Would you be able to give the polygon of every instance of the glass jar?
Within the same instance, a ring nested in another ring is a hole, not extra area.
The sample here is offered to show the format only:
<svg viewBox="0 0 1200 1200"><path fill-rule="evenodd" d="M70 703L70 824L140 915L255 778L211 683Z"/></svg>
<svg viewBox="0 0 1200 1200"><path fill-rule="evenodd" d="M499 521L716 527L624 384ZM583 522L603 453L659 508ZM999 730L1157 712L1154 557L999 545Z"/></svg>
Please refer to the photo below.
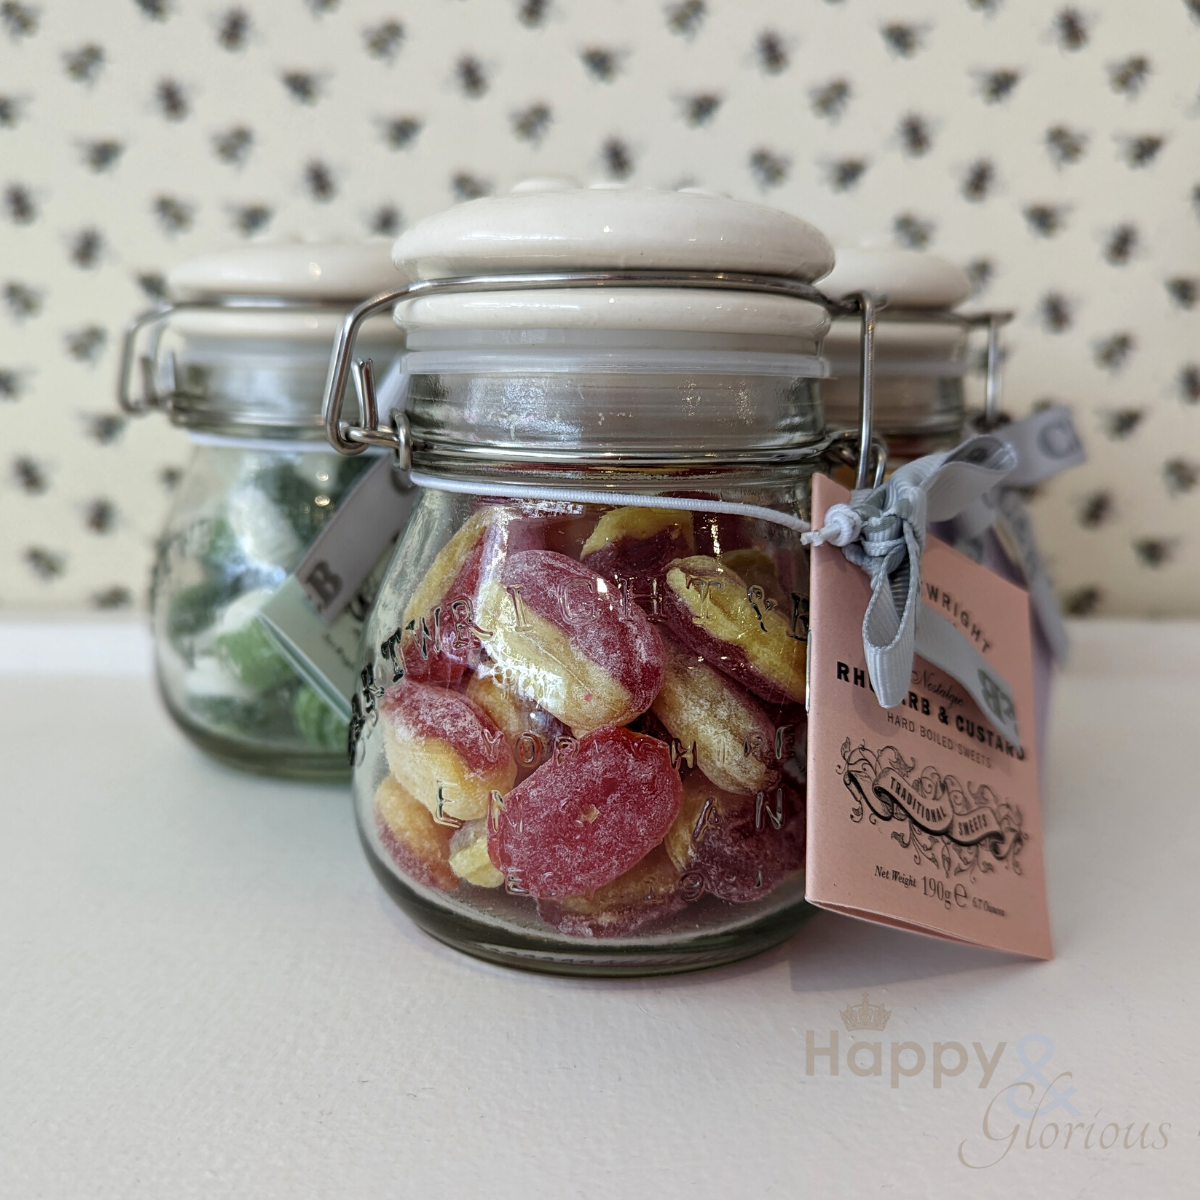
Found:
<svg viewBox="0 0 1200 1200"><path fill-rule="evenodd" d="M832 298L868 290L878 303L874 351L874 429L887 441L889 470L928 454L951 449L963 438L966 416L964 390L969 322L951 311L970 295L970 282L965 272L945 259L914 251L854 248L837 250L835 267L821 287ZM831 376L822 386L827 420L831 428L856 428L858 423L860 375L858 323L850 317L835 320L825 344Z"/></svg>
<svg viewBox="0 0 1200 1200"><path fill-rule="evenodd" d="M347 778L347 719L297 674L258 616L369 466L370 460L340 456L324 441L320 404L329 356L346 302L395 286L398 279L385 243L266 242L184 263L167 277L172 302L140 317L130 329L122 369L121 402L131 411L163 408L174 425L188 430L194 445L158 543L151 580L150 604L158 685L168 713L194 742L218 759L253 772L317 780ZM397 359L404 339L391 322L375 322L364 334L363 350L385 365ZM129 394L134 364L141 368L142 394L136 399Z"/></svg>
<svg viewBox="0 0 1200 1200"><path fill-rule="evenodd" d="M827 271L832 254L817 230L775 211L704 194L556 188L473 202L415 226L395 246L396 262L417 280L503 272L505 277L413 291L395 310L407 338L408 397L399 442L411 448L412 479L426 488L384 580L363 638L361 686L351 727L356 808L366 856L389 892L426 932L466 952L503 963L567 973L638 974L693 969L745 957L787 937L810 910L804 900L807 552L800 542L813 472L827 468L832 448L821 413L819 348L829 320L806 283ZM779 296L707 276L669 287L672 273L771 271ZM346 355L330 374L335 402Z"/></svg>

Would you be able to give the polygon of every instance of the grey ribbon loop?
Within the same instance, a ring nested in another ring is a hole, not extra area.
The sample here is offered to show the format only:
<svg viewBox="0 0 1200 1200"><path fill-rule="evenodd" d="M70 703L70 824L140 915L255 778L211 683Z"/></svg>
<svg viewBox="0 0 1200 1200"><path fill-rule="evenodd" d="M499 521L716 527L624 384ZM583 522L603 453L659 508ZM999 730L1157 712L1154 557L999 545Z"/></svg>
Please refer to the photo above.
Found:
<svg viewBox="0 0 1200 1200"><path fill-rule="evenodd" d="M1010 445L1017 455L1017 466L994 491L984 495L959 514L947 530L947 541L978 561L983 557L982 537L991 527L996 529L1001 550L1019 572L1030 595L1034 615L1056 662L1065 662L1069 649L1069 640L1054 590L1037 546L1030 521L1018 489L1036 484L1085 461L1085 454L1068 408L1055 405L998 429L995 435Z"/></svg>
<svg viewBox="0 0 1200 1200"><path fill-rule="evenodd" d="M910 689L914 653L920 653L957 679L995 723L998 731L1016 747L1020 745L1011 690L954 626L934 614L926 621L921 600L921 561L929 521L948 521L1001 482L1016 465L1016 453L1007 442L990 434L969 439L951 451L925 457L900 467L881 487L853 492L849 504L831 506L821 529L803 536L806 543L840 545L846 558L871 576L872 595L863 619L863 643L870 681L882 707L893 708L904 702Z"/></svg>

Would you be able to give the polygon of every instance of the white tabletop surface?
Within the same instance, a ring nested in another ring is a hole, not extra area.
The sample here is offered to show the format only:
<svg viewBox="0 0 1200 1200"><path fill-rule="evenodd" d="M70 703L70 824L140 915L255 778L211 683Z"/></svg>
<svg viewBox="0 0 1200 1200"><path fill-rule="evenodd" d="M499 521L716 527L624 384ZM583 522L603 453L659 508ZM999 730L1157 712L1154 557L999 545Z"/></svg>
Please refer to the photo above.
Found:
<svg viewBox="0 0 1200 1200"><path fill-rule="evenodd" d="M186 1197L539 1197L1064 1196L1194 1196L1200 1159L1200 970L1198 966L1200 626L1102 623L1076 627L1076 659L1056 694L1046 802L1047 865L1057 959L1037 964L822 914L780 949L736 967L666 979L579 982L485 966L420 934L379 888L360 853L345 792L248 778L206 761L166 720L145 671L145 640L130 626L7 622L0 631L0 1197L179 1200ZM882 1077L852 1075L839 1011L866 991L892 1013L881 1040ZM1017 1046L1045 1080L1076 1089L1063 1107L1028 1120L1011 1112L1003 1089L1029 1073ZM933 1082L934 1043L961 1042L971 1059L963 1074ZM890 1042L917 1042L928 1062L891 1087ZM806 1075L806 1030L823 1047L840 1030L839 1075L820 1057ZM1002 1055L986 1088L974 1044Z"/></svg>

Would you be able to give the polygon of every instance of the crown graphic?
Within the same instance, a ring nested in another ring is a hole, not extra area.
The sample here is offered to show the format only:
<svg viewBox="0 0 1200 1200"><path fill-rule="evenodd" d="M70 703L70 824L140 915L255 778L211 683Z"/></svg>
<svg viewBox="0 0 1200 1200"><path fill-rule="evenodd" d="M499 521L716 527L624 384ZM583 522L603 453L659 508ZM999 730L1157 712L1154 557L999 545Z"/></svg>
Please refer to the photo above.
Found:
<svg viewBox="0 0 1200 1200"><path fill-rule="evenodd" d="M848 1006L839 1012L846 1030L851 1031L866 1029L882 1031L886 1028L891 1012L882 1005L869 1004L868 993L864 992L862 996L862 1004L854 1006Z"/></svg>

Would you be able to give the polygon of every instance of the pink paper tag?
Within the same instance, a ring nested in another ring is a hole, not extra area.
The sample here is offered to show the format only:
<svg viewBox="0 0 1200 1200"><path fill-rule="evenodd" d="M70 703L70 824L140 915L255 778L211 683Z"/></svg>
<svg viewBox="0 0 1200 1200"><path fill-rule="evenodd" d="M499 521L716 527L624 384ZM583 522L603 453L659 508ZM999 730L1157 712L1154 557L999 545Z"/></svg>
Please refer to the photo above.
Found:
<svg viewBox="0 0 1200 1200"><path fill-rule="evenodd" d="M922 561L922 601L956 624L1012 688L1023 746L1019 751L996 733L959 683L918 656L914 661L912 684L905 706L883 710L870 687L862 644L862 621L872 591L868 576L832 545L813 547L810 594L807 899L819 906L868 920L1044 959L1052 957L1045 888L1028 594L931 536ZM813 495L813 526L819 529L828 506L849 499L846 488L817 475Z"/></svg>

